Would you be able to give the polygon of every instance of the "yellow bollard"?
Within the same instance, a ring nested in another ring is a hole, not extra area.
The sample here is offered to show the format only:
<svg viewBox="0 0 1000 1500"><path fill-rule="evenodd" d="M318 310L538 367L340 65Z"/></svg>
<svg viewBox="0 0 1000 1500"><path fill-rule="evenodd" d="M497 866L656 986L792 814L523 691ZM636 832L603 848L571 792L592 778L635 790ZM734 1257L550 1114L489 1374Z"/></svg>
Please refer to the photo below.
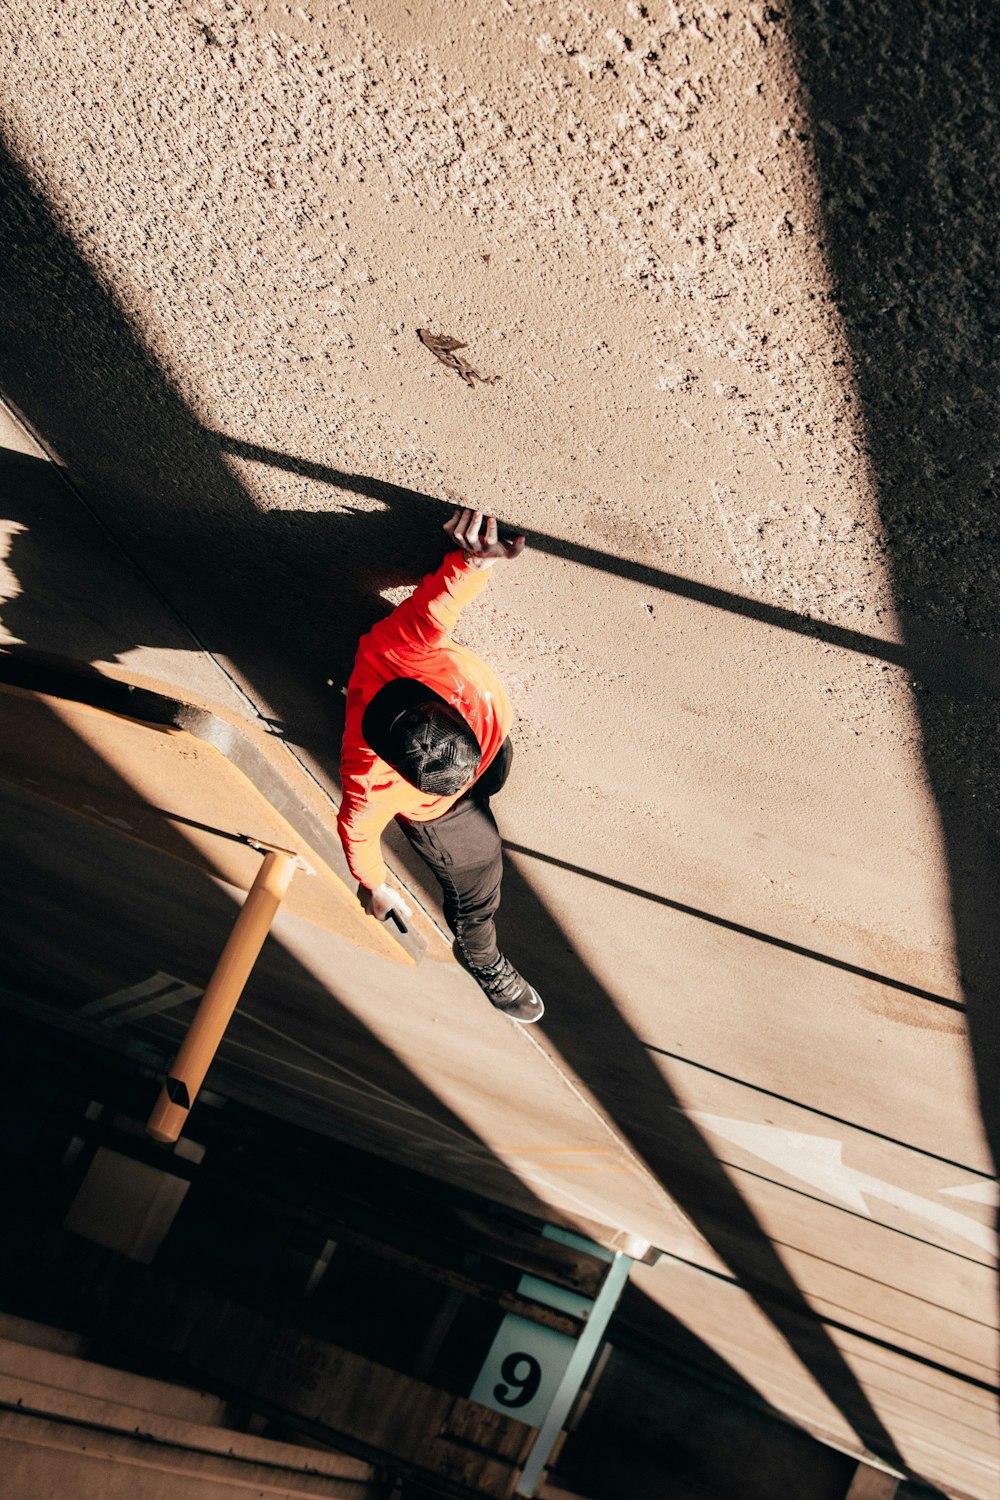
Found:
<svg viewBox="0 0 1000 1500"><path fill-rule="evenodd" d="M157 1141L167 1143L176 1141L217 1050L299 861L292 853L268 850L233 928L147 1124L147 1132Z"/></svg>

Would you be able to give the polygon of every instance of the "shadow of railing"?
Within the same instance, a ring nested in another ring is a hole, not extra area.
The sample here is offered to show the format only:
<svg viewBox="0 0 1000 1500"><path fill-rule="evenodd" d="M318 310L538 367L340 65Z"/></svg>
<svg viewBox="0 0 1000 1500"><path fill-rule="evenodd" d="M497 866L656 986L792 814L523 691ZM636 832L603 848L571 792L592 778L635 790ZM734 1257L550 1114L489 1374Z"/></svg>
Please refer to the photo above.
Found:
<svg viewBox="0 0 1000 1500"><path fill-rule="evenodd" d="M912 669L917 659L905 644L842 627L834 622L730 591L574 541L531 529L527 535L534 551L768 626L806 636L824 644ZM220 449L227 454L304 477L380 503L397 515L425 517L428 524L440 525L454 507L431 496L386 481L346 471L218 434ZM958 683L968 692L1000 691L1000 669L992 652L981 651L975 641L960 639L939 624L936 639L939 650L949 652L948 681L953 690ZM933 682L941 679L941 669L922 652L920 665ZM521 530L514 517L506 516L512 530Z"/></svg>
<svg viewBox="0 0 1000 1500"><path fill-rule="evenodd" d="M965 1006L960 1002L779 937L691 905L600 874L539 851L505 840L504 847L509 851L596 882L636 898L694 918L707 924L808 959L947 1008L961 1011Z"/></svg>

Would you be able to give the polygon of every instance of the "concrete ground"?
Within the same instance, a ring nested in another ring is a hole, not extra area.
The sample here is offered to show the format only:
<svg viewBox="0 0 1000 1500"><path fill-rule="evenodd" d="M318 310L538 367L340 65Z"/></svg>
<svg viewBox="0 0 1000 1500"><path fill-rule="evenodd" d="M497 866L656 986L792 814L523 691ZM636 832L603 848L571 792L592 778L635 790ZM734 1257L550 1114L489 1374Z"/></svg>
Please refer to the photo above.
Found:
<svg viewBox="0 0 1000 1500"><path fill-rule="evenodd" d="M76 4L55 22L44 5L19 0L5 48L4 393L45 445L11 426L2 455L9 545L2 623L12 642L168 684L281 734L290 769L331 810L336 797L340 693L358 634L441 556L440 524L459 499L497 511L530 540L460 629L509 683L517 714L514 777L496 807L508 848L502 940L549 1005L539 1035L517 1031L487 1010L434 935L435 895L397 844L392 866L426 904L429 956L416 970L289 912L221 1056L221 1082L381 1151L652 1243L669 1253L635 1281L779 1409L832 1441L930 1479L945 1493L988 1496L996 1485L995 1188L997 1065L993 923L997 892L994 344L988 297L996 121L984 66L995 16L966 6L761 6L389 5ZM25 787L8 794L7 979L67 1012L161 970L197 986L239 897L232 886L44 804ZM498 383L466 385L419 342L418 326L463 338L470 366ZM182 1007L135 1023L161 1046L178 1034Z"/></svg>

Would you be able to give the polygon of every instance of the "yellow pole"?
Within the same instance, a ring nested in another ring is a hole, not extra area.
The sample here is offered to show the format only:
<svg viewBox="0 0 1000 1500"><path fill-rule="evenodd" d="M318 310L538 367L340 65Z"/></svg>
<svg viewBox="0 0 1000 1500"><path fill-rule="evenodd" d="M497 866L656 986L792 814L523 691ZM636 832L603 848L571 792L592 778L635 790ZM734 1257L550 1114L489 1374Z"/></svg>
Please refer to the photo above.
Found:
<svg viewBox="0 0 1000 1500"><path fill-rule="evenodd" d="M240 912L148 1122L146 1131L157 1141L167 1143L176 1141L210 1066L296 868L296 857L289 853L268 850Z"/></svg>

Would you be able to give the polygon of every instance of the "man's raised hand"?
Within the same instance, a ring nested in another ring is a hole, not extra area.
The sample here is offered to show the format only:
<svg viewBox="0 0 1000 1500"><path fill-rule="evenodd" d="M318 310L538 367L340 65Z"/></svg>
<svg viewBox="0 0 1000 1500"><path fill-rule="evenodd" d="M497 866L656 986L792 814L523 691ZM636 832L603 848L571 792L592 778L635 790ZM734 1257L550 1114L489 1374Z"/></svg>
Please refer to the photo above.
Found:
<svg viewBox="0 0 1000 1500"><path fill-rule="evenodd" d="M499 539L496 518L471 509L457 509L443 528L468 557L480 566L490 566L498 560L512 560L519 556L525 545L525 536L519 535L509 542Z"/></svg>

